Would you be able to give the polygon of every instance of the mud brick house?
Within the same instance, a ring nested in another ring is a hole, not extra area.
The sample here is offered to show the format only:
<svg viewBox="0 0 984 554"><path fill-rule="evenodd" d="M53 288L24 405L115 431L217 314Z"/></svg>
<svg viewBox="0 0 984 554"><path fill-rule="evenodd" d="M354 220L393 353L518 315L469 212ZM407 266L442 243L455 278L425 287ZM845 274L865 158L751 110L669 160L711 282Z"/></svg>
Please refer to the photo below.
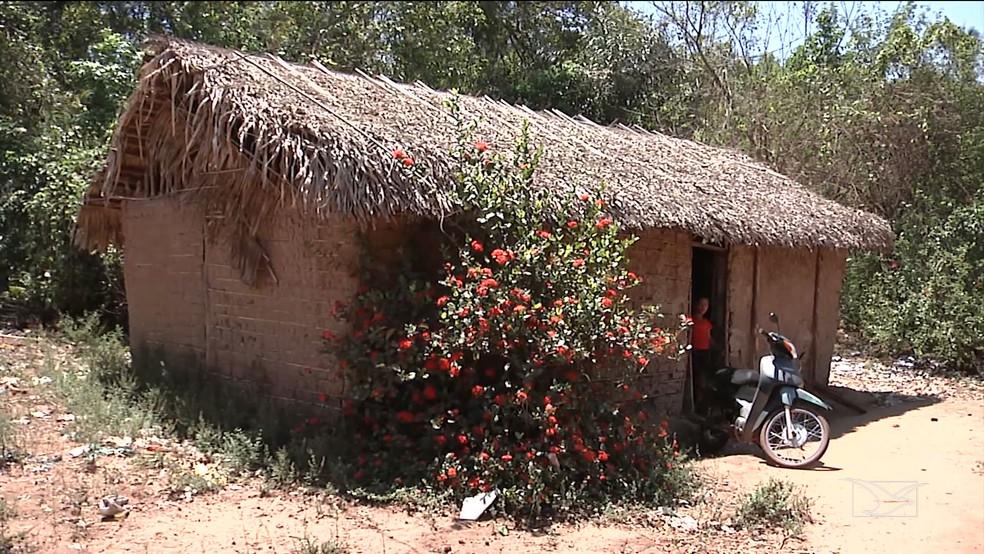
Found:
<svg viewBox="0 0 984 554"><path fill-rule="evenodd" d="M160 356L284 401L313 404L319 391L343 398L346 384L332 359L322 352L321 333L326 328L341 332L329 312L335 301L350 298L357 288L361 237L375 248L395 250L402 241L423 240L415 226L455 210L446 192L450 176L448 153L457 135L445 102L449 95L418 84L398 84L384 77L333 72L320 65L291 65L273 56L251 55L188 42L156 39L137 87L119 119L108 160L86 196L77 220L76 243L93 251L114 244L122 247L134 357ZM773 310L783 317L783 330L799 345L808 382L826 384L837 322L840 286L847 251L886 247L893 240L889 226L878 217L831 202L741 154L624 125L606 126L556 111L537 111L488 98L460 97L460 110L479 121L476 135L499 149L512 146L525 120L545 152L537 183L561 195L604 182L612 215L641 238L631 253L633 269L645 279L633 297L639 303L659 303L665 313L688 313L694 296L709 296L718 331L718 362L751 367L765 346L754 334ZM688 363L663 361L651 371L661 410L680 411L686 396ZM410 151L424 171L414 176L395 167L393 148Z"/></svg>

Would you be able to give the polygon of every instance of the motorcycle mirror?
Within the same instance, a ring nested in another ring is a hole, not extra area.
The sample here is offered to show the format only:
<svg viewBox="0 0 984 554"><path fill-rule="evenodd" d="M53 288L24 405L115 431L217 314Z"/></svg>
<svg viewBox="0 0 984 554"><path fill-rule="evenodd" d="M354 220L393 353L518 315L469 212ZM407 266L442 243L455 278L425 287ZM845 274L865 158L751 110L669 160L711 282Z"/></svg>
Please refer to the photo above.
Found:
<svg viewBox="0 0 984 554"><path fill-rule="evenodd" d="M779 318L776 313L772 312L770 312L769 316L769 320L773 323L775 324L777 333L778 331L781 335L781 332Z"/></svg>

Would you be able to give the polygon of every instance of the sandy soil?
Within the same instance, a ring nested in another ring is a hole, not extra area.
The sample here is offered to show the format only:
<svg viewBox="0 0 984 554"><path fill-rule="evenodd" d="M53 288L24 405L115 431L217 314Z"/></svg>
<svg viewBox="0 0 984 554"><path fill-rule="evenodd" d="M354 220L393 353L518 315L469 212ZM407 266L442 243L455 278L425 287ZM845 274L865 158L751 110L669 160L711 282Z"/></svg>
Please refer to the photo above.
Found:
<svg viewBox="0 0 984 554"><path fill-rule="evenodd" d="M35 552L295 552L300 538L337 539L355 553L548 551L588 553L725 552L984 552L984 410L977 390L964 395L948 393L940 401L888 393L879 380L872 391L856 370L839 376L852 389L836 389L844 396L871 409L863 415L840 408L833 424L835 435L822 468L806 471L782 470L768 466L750 449L737 448L727 456L697 462L708 483L703 500L675 509L677 514L694 517L698 529L676 529L656 513L633 513L623 519L553 527L539 531L523 530L503 520L457 523L452 513L408 513L397 508L351 504L320 492L298 490L268 494L258 482L239 482L213 494L184 498L171 494L166 471L150 463L162 454L139 449L130 457L101 456L94 463L66 454L76 445L63 436L68 422L58 420L64 413L48 387L33 380L42 360L36 344L0 342L0 363L19 372L19 386L0 395L5 410L18 420L18 441L33 457L0 473L0 493L17 512L10 522L11 532L24 533L21 545ZM734 512L739 496L772 476L796 482L814 502L815 524L806 527L803 538L788 538L768 530L735 530L723 525ZM866 509L888 510L900 504L878 503L857 488L871 481L917 483L915 502L903 503L896 517L860 517ZM124 520L104 522L96 515L96 502L105 493L129 496L132 510ZM62 455L59 462L43 463L53 455Z"/></svg>

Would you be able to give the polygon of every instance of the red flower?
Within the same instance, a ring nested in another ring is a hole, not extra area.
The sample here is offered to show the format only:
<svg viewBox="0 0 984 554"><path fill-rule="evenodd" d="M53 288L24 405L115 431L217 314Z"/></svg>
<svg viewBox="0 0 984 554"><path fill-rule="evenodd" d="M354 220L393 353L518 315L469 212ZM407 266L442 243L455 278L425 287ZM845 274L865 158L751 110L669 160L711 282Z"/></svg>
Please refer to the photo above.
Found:
<svg viewBox="0 0 984 554"><path fill-rule="evenodd" d="M449 300L450 300L448 296L445 295L440 297L436 300L436 304L438 307L442 307L447 304Z"/></svg>
<svg viewBox="0 0 984 554"><path fill-rule="evenodd" d="M480 285L483 286L490 288L496 288L500 285L499 284L495 279L489 278L488 278L481 280Z"/></svg>
<svg viewBox="0 0 984 554"><path fill-rule="evenodd" d="M585 263L584 259L578 258L573 261L573 266L576 267L583 267Z"/></svg>
<svg viewBox="0 0 984 554"><path fill-rule="evenodd" d="M486 151L489 147L488 143L484 141L479 140L474 143L474 146L476 150L480 153L482 153Z"/></svg>
<svg viewBox="0 0 984 554"><path fill-rule="evenodd" d="M494 249L491 254L492 258L500 265L504 265L509 262L512 257L511 253L508 252L501 249Z"/></svg>
<svg viewBox="0 0 984 554"><path fill-rule="evenodd" d="M447 440L446 436L442 435L436 435L434 439L437 444L442 447L446 445Z"/></svg>
<svg viewBox="0 0 984 554"><path fill-rule="evenodd" d="M456 468L452 467L446 471L448 478L449 478L453 479L457 477L457 472Z"/></svg>
<svg viewBox="0 0 984 554"><path fill-rule="evenodd" d="M568 221L566 225L569 229L573 229L577 227L578 223L575 221L572 220Z"/></svg>
<svg viewBox="0 0 984 554"><path fill-rule="evenodd" d="M481 285L479 286L478 286L476 290L476 294L481 297L484 297L488 295L488 291L489 291L488 287Z"/></svg>
<svg viewBox="0 0 984 554"><path fill-rule="evenodd" d="M480 460L484 462L489 460L490 459L490 455L486 452L483 451L479 456Z"/></svg>
<svg viewBox="0 0 984 554"><path fill-rule="evenodd" d="M562 357L566 357L569 355L570 351L568 347L564 345L558 345L556 348L556 354Z"/></svg>
<svg viewBox="0 0 984 554"><path fill-rule="evenodd" d="M522 390L521 390L516 393L516 400L519 402L525 402L528 398L528 396L526 392Z"/></svg>
<svg viewBox="0 0 984 554"><path fill-rule="evenodd" d="M608 461L609 457L608 453L605 451L599 451L597 455L599 461L604 462Z"/></svg>
<svg viewBox="0 0 984 554"><path fill-rule="evenodd" d="M392 153L393 157L397 160L402 160L407 157L407 155L405 151L401 149L396 149L392 151Z"/></svg>
<svg viewBox="0 0 984 554"><path fill-rule="evenodd" d="M599 199L595 201L595 205L600 208L604 206L605 205L605 201L601 199Z"/></svg>
<svg viewBox="0 0 984 554"><path fill-rule="evenodd" d="M423 390L423 397L427 400L432 401L437 398L437 393L436 388L432 385L427 385Z"/></svg>
<svg viewBox="0 0 984 554"><path fill-rule="evenodd" d="M420 333L420 338L425 341L429 341L431 337L431 336L430 332L425 330Z"/></svg>
<svg viewBox="0 0 984 554"><path fill-rule="evenodd" d="M477 240L473 240L471 243L471 247L473 251L477 253L481 253L484 251L484 247L482 243L481 242Z"/></svg>
<svg viewBox="0 0 984 554"><path fill-rule="evenodd" d="M450 377L455 378L460 374L460 368L456 365L454 365L450 367L449 373Z"/></svg>
<svg viewBox="0 0 984 554"><path fill-rule="evenodd" d="M481 385L477 385L473 386L471 393L472 392L473 396L477 397L483 395L485 391L485 387Z"/></svg>
<svg viewBox="0 0 984 554"><path fill-rule="evenodd" d="M581 200L586 202L590 200L590 196L589 195L585 193L586 194L581 194L580 197Z"/></svg>
<svg viewBox="0 0 984 554"><path fill-rule="evenodd" d="M468 316L470 313L470 308L466 307L462 307L458 312L458 316L463 318Z"/></svg>
<svg viewBox="0 0 984 554"><path fill-rule="evenodd" d="M403 158L402 163L405 167L412 167L415 163L414 159L410 157L407 157Z"/></svg>
<svg viewBox="0 0 984 554"><path fill-rule="evenodd" d="M627 277L632 280L634 281L638 281L641 279L635 273L631 271L627 273Z"/></svg>
<svg viewBox="0 0 984 554"><path fill-rule="evenodd" d="M649 361L649 359L645 357L641 356L637 358L637 362L638 362L640 366L644 366L648 365Z"/></svg>
<svg viewBox="0 0 984 554"><path fill-rule="evenodd" d="M469 441L469 440L467 436L463 434L459 434L457 437L457 442L462 445L467 445Z"/></svg>
<svg viewBox="0 0 984 554"><path fill-rule="evenodd" d="M442 371L448 371L451 366L451 361L447 358L442 358L437 359L438 369Z"/></svg>
<svg viewBox="0 0 984 554"><path fill-rule="evenodd" d="M516 305L513 309L513 313L516 314L521 314L525 313L527 307L521 304L520 305Z"/></svg>
<svg viewBox="0 0 984 554"><path fill-rule="evenodd" d="M594 462L596 458L596 453L589 449L585 449L582 453L582 456L586 462Z"/></svg>
<svg viewBox="0 0 984 554"><path fill-rule="evenodd" d="M494 307L489 310L489 313L490 317L494 317L502 315L503 312L501 308L495 307Z"/></svg>
<svg viewBox="0 0 984 554"><path fill-rule="evenodd" d="M554 427L548 427L545 432L546 436L551 437L555 436L557 432L556 428Z"/></svg>
<svg viewBox="0 0 984 554"><path fill-rule="evenodd" d="M613 305L613 301L609 298L603 298L601 301L601 306L604 308L611 308Z"/></svg>
<svg viewBox="0 0 984 554"><path fill-rule="evenodd" d="M399 341L399 349L402 350L408 350L412 348L413 346L413 342L409 338L405 338Z"/></svg>
<svg viewBox="0 0 984 554"><path fill-rule="evenodd" d="M617 290L611 289L607 289L605 293L607 297L612 298L616 297L618 294Z"/></svg>
<svg viewBox="0 0 984 554"><path fill-rule="evenodd" d="M507 463L511 462L513 460L513 456L510 454L503 454L500 459L504 462Z"/></svg>
<svg viewBox="0 0 984 554"><path fill-rule="evenodd" d="M318 392L318 397L319 401L323 403L327 401L327 397L326 393L322 392L320 392L319 394Z"/></svg>
<svg viewBox="0 0 984 554"><path fill-rule="evenodd" d="M600 219L595 225L596 229L600 230L605 228L609 226L612 222L611 218L604 217Z"/></svg>
<svg viewBox="0 0 984 554"><path fill-rule="evenodd" d="M335 334L329 330L324 330L322 336L324 340L328 340L331 341L336 340L336 337L337 338Z"/></svg>
<svg viewBox="0 0 984 554"><path fill-rule="evenodd" d="M557 419L556 417L551 415L552 416L548 416L548 423L551 425L557 425L558 420Z"/></svg>
<svg viewBox="0 0 984 554"><path fill-rule="evenodd" d="M413 413L405 410L397 412L396 416L397 420L401 423L410 423L414 421L415 417Z"/></svg>
<svg viewBox="0 0 984 554"><path fill-rule="evenodd" d="M552 234L548 231L544 230L540 230L537 234L540 238L547 239L551 238Z"/></svg>

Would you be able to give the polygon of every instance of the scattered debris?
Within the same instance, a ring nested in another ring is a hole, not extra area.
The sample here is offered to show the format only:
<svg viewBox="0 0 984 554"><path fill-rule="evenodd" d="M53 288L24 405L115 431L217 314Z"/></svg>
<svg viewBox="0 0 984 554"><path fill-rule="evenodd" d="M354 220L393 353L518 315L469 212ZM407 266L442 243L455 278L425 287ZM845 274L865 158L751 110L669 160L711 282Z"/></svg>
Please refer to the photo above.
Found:
<svg viewBox="0 0 984 554"><path fill-rule="evenodd" d="M0 377L0 395L8 391L12 393L27 393L26 389L20 386L20 381L17 377L10 376Z"/></svg>
<svg viewBox="0 0 984 554"><path fill-rule="evenodd" d="M87 445L83 445L85 446L80 446L72 449L67 452L68 456L73 458L77 458L89 452L91 448Z"/></svg>
<svg viewBox="0 0 984 554"><path fill-rule="evenodd" d="M52 378L45 376L42 376L33 378L33 384L41 386L42 385L47 385L53 382Z"/></svg>
<svg viewBox="0 0 984 554"><path fill-rule="evenodd" d="M128 510L127 505L129 501L126 497L110 495L102 498L98 504L98 510L104 521L108 519L116 518L121 515L125 515Z"/></svg>
<svg viewBox="0 0 984 554"><path fill-rule="evenodd" d="M76 420L76 416L73 414L62 414L56 417L56 421L63 422L72 422Z"/></svg>
<svg viewBox="0 0 984 554"><path fill-rule="evenodd" d="M129 448L133 445L134 441L131 437L118 437L112 436L107 438L103 442L103 444L109 445L119 449L120 448Z"/></svg>
<svg viewBox="0 0 984 554"><path fill-rule="evenodd" d="M493 490L470 497L464 499L459 516L460 520L474 521L478 519L496 499L498 495L497 491Z"/></svg>
<svg viewBox="0 0 984 554"><path fill-rule="evenodd" d="M30 412L31 416L37 419L46 419L50 417L51 413L48 409L40 409Z"/></svg>
<svg viewBox="0 0 984 554"><path fill-rule="evenodd" d="M696 531L699 527L699 525L696 519L689 515L685 515L679 516L670 517L665 519L666 523L675 529L688 532Z"/></svg>

